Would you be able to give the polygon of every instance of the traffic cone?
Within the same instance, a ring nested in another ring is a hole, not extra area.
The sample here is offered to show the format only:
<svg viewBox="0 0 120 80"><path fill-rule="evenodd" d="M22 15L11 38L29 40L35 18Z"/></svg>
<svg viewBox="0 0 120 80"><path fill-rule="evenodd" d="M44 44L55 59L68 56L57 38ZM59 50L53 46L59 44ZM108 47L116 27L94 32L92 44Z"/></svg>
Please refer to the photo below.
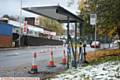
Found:
<svg viewBox="0 0 120 80"><path fill-rule="evenodd" d="M48 67L55 67L56 66L54 62L53 55L53 51L51 51L50 56L50 60L48 64Z"/></svg>
<svg viewBox="0 0 120 80"><path fill-rule="evenodd" d="M33 54L33 59L32 64L31 71L28 72L32 74L37 74L38 72L38 67L36 63L37 53L35 51Z"/></svg>
<svg viewBox="0 0 120 80"><path fill-rule="evenodd" d="M65 49L63 52L62 64L64 64L64 66L67 62L65 53Z"/></svg>

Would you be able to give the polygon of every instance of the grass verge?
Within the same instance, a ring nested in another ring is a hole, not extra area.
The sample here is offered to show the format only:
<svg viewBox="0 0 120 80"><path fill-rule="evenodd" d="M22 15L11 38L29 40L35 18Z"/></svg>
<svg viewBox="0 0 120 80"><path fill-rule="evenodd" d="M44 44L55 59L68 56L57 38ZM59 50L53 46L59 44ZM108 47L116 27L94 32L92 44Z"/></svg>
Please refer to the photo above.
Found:
<svg viewBox="0 0 120 80"><path fill-rule="evenodd" d="M112 50L99 50L94 53L95 52L88 53L86 56L86 58L89 63L89 64L93 64L91 65L96 64L107 62L110 61L120 61L120 49L114 49Z"/></svg>
<svg viewBox="0 0 120 80"><path fill-rule="evenodd" d="M94 60L90 62L89 61L89 65L93 65L102 63L110 61L120 61L120 56L107 56L109 57L104 57Z"/></svg>

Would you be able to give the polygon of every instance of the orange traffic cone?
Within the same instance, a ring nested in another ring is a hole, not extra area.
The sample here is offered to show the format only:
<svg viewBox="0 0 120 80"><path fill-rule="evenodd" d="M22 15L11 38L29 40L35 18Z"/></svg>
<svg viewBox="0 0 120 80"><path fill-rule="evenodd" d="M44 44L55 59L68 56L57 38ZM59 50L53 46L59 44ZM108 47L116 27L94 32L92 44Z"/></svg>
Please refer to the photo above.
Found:
<svg viewBox="0 0 120 80"><path fill-rule="evenodd" d="M33 58L31 71L28 72L32 74L37 74L38 72L38 67L36 63L36 61L37 55L35 51L33 54Z"/></svg>
<svg viewBox="0 0 120 80"><path fill-rule="evenodd" d="M48 67L55 67L56 66L54 62L53 55L53 51L51 51L50 58L50 60L48 64Z"/></svg>
<svg viewBox="0 0 120 80"><path fill-rule="evenodd" d="M65 49L63 52L62 64L64 64L64 66L67 62L65 53Z"/></svg>

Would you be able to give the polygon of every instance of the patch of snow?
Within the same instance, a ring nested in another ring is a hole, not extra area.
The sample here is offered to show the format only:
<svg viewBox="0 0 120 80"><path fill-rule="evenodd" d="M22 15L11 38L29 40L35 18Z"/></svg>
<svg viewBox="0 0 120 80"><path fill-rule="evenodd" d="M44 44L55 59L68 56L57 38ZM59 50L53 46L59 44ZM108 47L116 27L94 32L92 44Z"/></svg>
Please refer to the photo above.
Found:
<svg viewBox="0 0 120 80"><path fill-rule="evenodd" d="M56 76L56 78L52 78L51 80L120 80L120 62L116 61L117 62L108 62L97 65L83 67L79 67L76 69L70 69L61 74Z"/></svg>

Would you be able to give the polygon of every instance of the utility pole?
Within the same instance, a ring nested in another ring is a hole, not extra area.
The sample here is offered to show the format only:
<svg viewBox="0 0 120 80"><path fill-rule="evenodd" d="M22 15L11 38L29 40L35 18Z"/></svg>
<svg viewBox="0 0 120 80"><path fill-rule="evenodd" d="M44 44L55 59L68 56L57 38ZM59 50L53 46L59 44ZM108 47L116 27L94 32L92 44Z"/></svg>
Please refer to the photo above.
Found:
<svg viewBox="0 0 120 80"><path fill-rule="evenodd" d="M96 47L96 36L97 38L96 33L96 25L94 25L95 29L95 49Z"/></svg>
<svg viewBox="0 0 120 80"><path fill-rule="evenodd" d="M20 26L19 39L19 48L21 46L21 42L22 30L22 0L20 0L20 16L19 20Z"/></svg>
<svg viewBox="0 0 120 80"><path fill-rule="evenodd" d="M96 24L97 16L94 12L93 14L90 14L90 23L95 29L95 42L96 40ZM95 43L96 45L96 42Z"/></svg>
<svg viewBox="0 0 120 80"><path fill-rule="evenodd" d="M96 30L97 28L96 27L97 17L96 13L92 13L94 14L90 14L90 23L95 29L95 58L96 56Z"/></svg>

